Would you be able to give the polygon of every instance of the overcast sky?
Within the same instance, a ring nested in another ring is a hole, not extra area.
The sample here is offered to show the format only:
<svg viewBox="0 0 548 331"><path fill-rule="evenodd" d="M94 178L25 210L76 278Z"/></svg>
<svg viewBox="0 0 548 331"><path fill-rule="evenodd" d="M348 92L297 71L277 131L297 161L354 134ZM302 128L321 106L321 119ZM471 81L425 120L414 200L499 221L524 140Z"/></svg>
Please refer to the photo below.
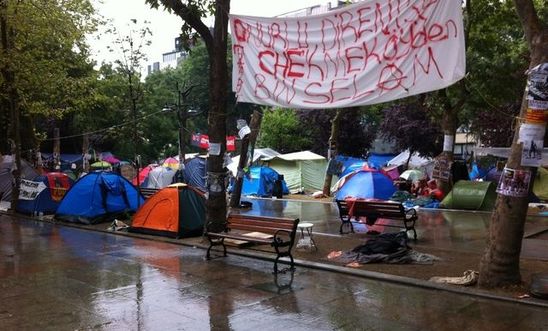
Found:
<svg viewBox="0 0 548 331"><path fill-rule="evenodd" d="M179 35L181 20L176 16L160 10L155 10L146 5L144 0L92 0L101 15L106 19L112 20L112 24L119 30L122 35L129 33L130 19L137 19L137 24L132 27L142 27L145 20L150 21L148 25L152 32L152 45L145 50L148 57L147 64L160 61L162 54L174 50L174 39ZM244 15L270 17L299 9L329 2L329 0L231 0L231 13ZM100 34L100 39L89 38L94 57L99 64L103 61L111 62L122 57L120 52L108 53L107 45L112 45L114 38L105 34ZM213 25L213 20L208 20L207 25Z"/></svg>

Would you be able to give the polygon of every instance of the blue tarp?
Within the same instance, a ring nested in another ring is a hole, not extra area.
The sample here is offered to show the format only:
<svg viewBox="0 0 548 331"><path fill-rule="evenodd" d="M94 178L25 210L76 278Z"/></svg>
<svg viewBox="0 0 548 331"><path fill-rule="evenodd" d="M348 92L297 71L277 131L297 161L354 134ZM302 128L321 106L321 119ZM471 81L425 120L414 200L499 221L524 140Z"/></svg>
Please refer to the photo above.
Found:
<svg viewBox="0 0 548 331"><path fill-rule="evenodd" d="M273 191L275 182L278 178L279 174L274 170L272 168L264 166L262 167L254 166L249 168L249 174L244 176L242 191L242 195L256 195L262 197L269 197L273 195ZM285 181L282 181L282 186L283 194L289 194L289 191Z"/></svg>
<svg viewBox="0 0 548 331"><path fill-rule="evenodd" d="M135 212L139 206L143 204L144 200L133 185L125 178L117 174L110 172L91 172L78 180L67 193L61 202L54 217L65 221L89 224L93 224L112 219L116 215L127 212Z"/></svg>
<svg viewBox="0 0 548 331"><path fill-rule="evenodd" d="M487 174L489 169L485 169L481 168L476 164L478 163L474 163L473 162L471 171L469 173L469 179L472 180L483 179Z"/></svg>
<svg viewBox="0 0 548 331"><path fill-rule="evenodd" d="M195 157L185 163L184 174L184 181L191 186L197 188L203 192L207 191L206 183L207 175L207 159L202 157Z"/></svg>
<svg viewBox="0 0 548 331"><path fill-rule="evenodd" d="M336 197L337 200L343 200L348 197L367 199L380 199L387 200L393 195L396 189L389 177L378 171L366 170L358 170L340 179L340 186L337 190Z"/></svg>
<svg viewBox="0 0 548 331"><path fill-rule="evenodd" d="M381 169L383 167L391 160L398 155L396 154L380 154L372 153L368 156L367 161L369 167L377 169Z"/></svg>

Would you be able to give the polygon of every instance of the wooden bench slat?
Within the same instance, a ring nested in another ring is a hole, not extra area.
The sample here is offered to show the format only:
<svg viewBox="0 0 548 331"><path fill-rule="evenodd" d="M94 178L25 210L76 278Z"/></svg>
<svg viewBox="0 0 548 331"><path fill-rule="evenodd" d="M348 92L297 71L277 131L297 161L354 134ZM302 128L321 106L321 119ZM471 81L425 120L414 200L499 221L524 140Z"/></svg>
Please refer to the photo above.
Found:
<svg viewBox="0 0 548 331"><path fill-rule="evenodd" d="M227 217L228 220L241 220L239 219L248 220L270 221L285 223L293 224L295 220L296 219L286 218L270 217L266 216L264 217L257 215L234 214L233 214L232 214Z"/></svg>
<svg viewBox="0 0 548 331"><path fill-rule="evenodd" d="M390 224L384 226L391 226L403 228L406 230L412 230L414 234L414 239L416 239L415 221L417 220L416 213L408 213L401 203L394 202L390 202L357 200L352 202L348 202L343 200L336 200L339 211L339 215L341 220L340 233L343 234L343 224L350 224L351 232L353 232L353 226L351 221L350 212L352 213L352 217L358 218L361 217L365 217L373 221L378 218L385 218L391 220L399 221L403 222L403 226L401 226Z"/></svg>
<svg viewBox="0 0 548 331"><path fill-rule="evenodd" d="M257 243L270 244L272 241L272 239L266 239L241 235L230 233L209 233L210 237L211 236L222 238L225 238L241 240Z"/></svg>
<svg viewBox="0 0 548 331"><path fill-rule="evenodd" d="M287 231L291 231L290 229L284 228L260 227L262 226L252 225L238 224L237 226L233 226L229 228L232 230L250 231L253 232L261 232L270 234L274 234L275 233L279 230Z"/></svg>
<svg viewBox="0 0 548 331"><path fill-rule="evenodd" d="M232 219L229 219L228 222L230 225L230 227L238 226L242 224L245 225L253 225L263 227L280 228L287 229L291 230L293 226L293 221L292 223L278 222L264 221L264 222L256 220L252 220L240 219L236 220Z"/></svg>

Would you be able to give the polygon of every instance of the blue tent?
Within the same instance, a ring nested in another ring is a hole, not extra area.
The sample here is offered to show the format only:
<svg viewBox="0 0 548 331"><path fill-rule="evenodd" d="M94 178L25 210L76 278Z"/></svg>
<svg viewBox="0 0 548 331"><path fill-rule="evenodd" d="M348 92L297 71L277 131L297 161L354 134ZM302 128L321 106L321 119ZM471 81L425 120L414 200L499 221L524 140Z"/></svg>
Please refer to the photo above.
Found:
<svg viewBox="0 0 548 331"><path fill-rule="evenodd" d="M207 191L206 183L207 175L207 158L201 157L198 156L190 160L185 163L184 174L184 179L187 184L193 187L197 188L203 192Z"/></svg>
<svg viewBox="0 0 548 331"><path fill-rule="evenodd" d="M61 167L60 170L65 170L70 169L73 163L80 167L82 166L83 162L83 155L81 154L60 154L59 158L61 163ZM51 163L55 160L52 153L41 153L42 158L44 162L48 162Z"/></svg>
<svg viewBox="0 0 548 331"><path fill-rule="evenodd" d="M276 171L269 167L264 166L260 167L259 166L249 167L249 174L244 177L242 189L242 195L256 195L262 197L269 197L273 195L274 185L279 175ZM282 190L283 194L289 194L289 190L285 182L286 181L282 181Z"/></svg>
<svg viewBox="0 0 548 331"><path fill-rule="evenodd" d="M133 185L125 178L115 173L109 172L91 172L78 180L67 193L59 206L54 218L65 221L89 224L94 224L113 219L117 215L127 212L135 212L139 206L143 204L144 200Z"/></svg>
<svg viewBox="0 0 548 331"><path fill-rule="evenodd" d="M44 176L40 176L32 181L38 183L42 183L46 186L33 200L26 199L18 199L16 210L20 213L27 214L43 213L44 214L54 214L67 190L73 185L74 182L67 174L55 172L57 173L50 173Z"/></svg>
<svg viewBox="0 0 548 331"><path fill-rule="evenodd" d="M358 170L345 176L338 181L336 185L336 200L343 200L347 197L369 199L381 199L386 200L390 198L396 190L391 179L381 172L374 170Z"/></svg>

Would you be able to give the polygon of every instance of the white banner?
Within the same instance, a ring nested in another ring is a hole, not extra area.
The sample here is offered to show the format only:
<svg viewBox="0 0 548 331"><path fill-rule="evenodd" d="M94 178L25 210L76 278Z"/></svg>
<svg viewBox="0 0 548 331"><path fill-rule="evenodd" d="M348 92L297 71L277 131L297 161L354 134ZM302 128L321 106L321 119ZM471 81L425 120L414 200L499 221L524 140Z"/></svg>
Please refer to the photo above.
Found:
<svg viewBox="0 0 548 331"><path fill-rule="evenodd" d="M335 108L380 103L446 87L461 79L465 73L465 55L461 0L390 0L378 1L367 0L316 16L265 18L231 15L231 22L233 50L233 88L239 101L291 108Z"/></svg>
<svg viewBox="0 0 548 331"><path fill-rule="evenodd" d="M21 200L34 200L43 190L47 188L45 184L42 182L38 182L22 179L21 180L19 198Z"/></svg>

